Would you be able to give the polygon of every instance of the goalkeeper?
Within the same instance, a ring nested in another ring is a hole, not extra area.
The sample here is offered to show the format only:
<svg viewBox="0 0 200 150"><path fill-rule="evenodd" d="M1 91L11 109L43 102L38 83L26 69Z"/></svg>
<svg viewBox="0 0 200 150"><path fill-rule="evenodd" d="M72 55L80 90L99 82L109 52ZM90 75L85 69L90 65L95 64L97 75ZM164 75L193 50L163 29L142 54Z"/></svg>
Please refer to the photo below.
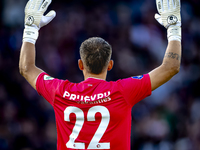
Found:
<svg viewBox="0 0 200 150"><path fill-rule="evenodd" d="M138 102L151 94L151 92L172 78L176 74L179 72L181 57L181 27L180 4L180 0L156 0L158 14L154 15L156 20L167 29L167 33L168 45L161 65L148 73L140 76L123 79L116 81L108 82L106 81L107 71L111 70L113 66L113 61L111 58L112 48L106 41L101 38L89 38L81 44L80 51L80 57L78 65L84 76L84 81L77 83L73 83L67 80L61 80L51 77L42 70L35 66L35 44L38 37L40 28L48 24L56 15L55 11L51 11L44 16L44 14L51 2L51 0L29 0L25 9L25 27L23 35L23 42L20 55L19 68L21 74L39 94L43 96L53 107L55 112L57 129L57 150L88 149L95 149L126 150L130 150L131 111L132 107Z"/></svg>

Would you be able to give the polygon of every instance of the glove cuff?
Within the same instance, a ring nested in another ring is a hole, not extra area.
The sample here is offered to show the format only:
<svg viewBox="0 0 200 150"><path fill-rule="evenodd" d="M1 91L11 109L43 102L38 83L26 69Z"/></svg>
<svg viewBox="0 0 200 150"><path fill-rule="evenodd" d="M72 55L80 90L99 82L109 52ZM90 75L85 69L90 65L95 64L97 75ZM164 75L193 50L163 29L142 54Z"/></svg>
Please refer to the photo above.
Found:
<svg viewBox="0 0 200 150"><path fill-rule="evenodd" d="M39 35L39 31L38 33L39 28L38 27L33 25L31 26L29 26L25 25L25 28L23 34L23 42L28 42L34 44L35 44L37 39Z"/></svg>
<svg viewBox="0 0 200 150"><path fill-rule="evenodd" d="M167 34L168 40L169 42L174 40L182 42L181 41L182 36L181 33L181 27L176 25L172 25L168 27L170 28L167 29Z"/></svg>

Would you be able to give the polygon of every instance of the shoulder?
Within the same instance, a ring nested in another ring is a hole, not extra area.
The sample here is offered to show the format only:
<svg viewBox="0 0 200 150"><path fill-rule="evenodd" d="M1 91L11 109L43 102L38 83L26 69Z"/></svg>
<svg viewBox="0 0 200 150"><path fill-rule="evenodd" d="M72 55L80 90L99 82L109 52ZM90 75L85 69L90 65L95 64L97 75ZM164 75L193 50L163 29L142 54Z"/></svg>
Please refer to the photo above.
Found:
<svg viewBox="0 0 200 150"><path fill-rule="evenodd" d="M135 82L139 81L146 80L150 79L149 74L144 74L142 75L134 76L126 78L120 80L118 80L122 82L129 81L135 81Z"/></svg>
<svg viewBox="0 0 200 150"><path fill-rule="evenodd" d="M143 84L148 84L150 83L150 79L149 74L143 74L145 75L134 76L122 79L117 80L116 83L120 84L122 87L132 87L137 86L135 87L140 86Z"/></svg>
<svg viewBox="0 0 200 150"><path fill-rule="evenodd" d="M70 84L71 82L67 80L63 80L61 79L55 78L44 72L40 73L42 74L39 74L36 80L36 87L45 85L47 86L51 86L49 85L53 86L57 86L57 87L61 85L63 85Z"/></svg>

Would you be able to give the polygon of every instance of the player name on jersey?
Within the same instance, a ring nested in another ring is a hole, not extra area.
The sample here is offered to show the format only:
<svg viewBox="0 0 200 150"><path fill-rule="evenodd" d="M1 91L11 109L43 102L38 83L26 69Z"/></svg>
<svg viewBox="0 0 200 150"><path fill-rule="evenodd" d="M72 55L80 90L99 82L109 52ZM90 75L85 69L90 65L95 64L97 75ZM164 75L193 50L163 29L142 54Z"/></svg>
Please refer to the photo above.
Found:
<svg viewBox="0 0 200 150"><path fill-rule="evenodd" d="M63 95L63 98L66 98L70 100L75 101L78 103L85 104L83 103L88 104L95 104L100 103L107 102L111 100L110 95L111 92L109 91L102 93L95 94L90 96L84 95L79 95L70 93L67 91L65 91Z"/></svg>

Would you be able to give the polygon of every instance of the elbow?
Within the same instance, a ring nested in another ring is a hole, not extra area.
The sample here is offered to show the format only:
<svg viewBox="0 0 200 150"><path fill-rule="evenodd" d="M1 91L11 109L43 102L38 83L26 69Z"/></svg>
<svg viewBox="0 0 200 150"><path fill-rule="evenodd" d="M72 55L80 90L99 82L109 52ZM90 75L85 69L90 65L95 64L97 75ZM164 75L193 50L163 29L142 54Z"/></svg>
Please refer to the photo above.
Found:
<svg viewBox="0 0 200 150"><path fill-rule="evenodd" d="M27 67L21 64L19 64L19 73L23 76L25 77L26 74L28 70L27 71Z"/></svg>
<svg viewBox="0 0 200 150"><path fill-rule="evenodd" d="M172 77L178 73L179 73L180 69L180 64L175 64L171 65L167 64L162 64L162 65L171 77Z"/></svg>
<svg viewBox="0 0 200 150"><path fill-rule="evenodd" d="M173 74L171 75L176 75L180 70L180 64L175 64L170 67L170 72Z"/></svg>
<svg viewBox="0 0 200 150"><path fill-rule="evenodd" d="M176 74L179 73L180 69L180 64L176 69Z"/></svg>
<svg viewBox="0 0 200 150"><path fill-rule="evenodd" d="M177 74L177 72L178 74L180 70L180 66L176 67L174 67L172 68L172 72L173 76Z"/></svg>
<svg viewBox="0 0 200 150"><path fill-rule="evenodd" d="M22 65L19 64L19 72L23 77L25 70L24 72L24 67L23 69Z"/></svg>

